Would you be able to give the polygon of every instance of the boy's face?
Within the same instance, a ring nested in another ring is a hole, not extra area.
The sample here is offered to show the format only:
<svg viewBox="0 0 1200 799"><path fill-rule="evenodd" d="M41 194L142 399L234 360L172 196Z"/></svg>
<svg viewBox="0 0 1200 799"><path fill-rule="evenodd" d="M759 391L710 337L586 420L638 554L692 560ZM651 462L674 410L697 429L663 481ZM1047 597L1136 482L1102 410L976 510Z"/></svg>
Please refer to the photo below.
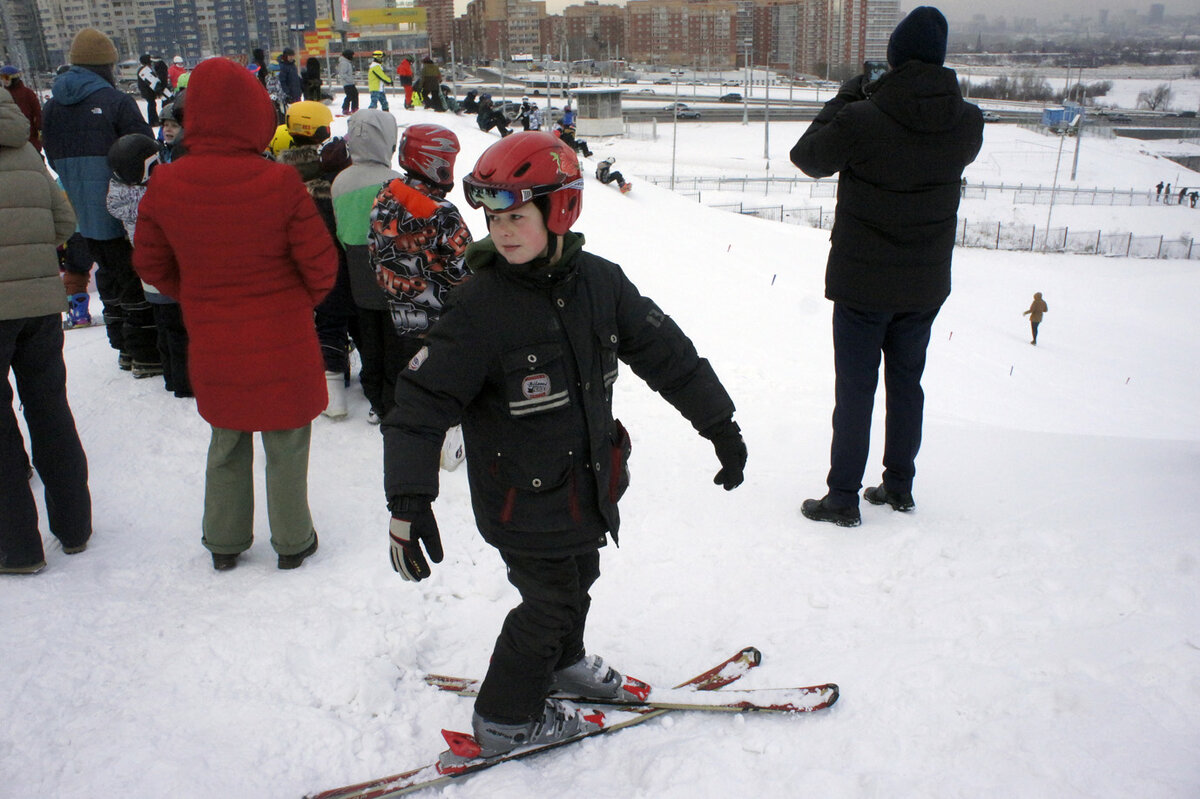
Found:
<svg viewBox="0 0 1200 799"><path fill-rule="evenodd" d="M180 131L182 130L181 126L175 120L163 120L162 125L163 139L166 144L173 144Z"/></svg>
<svg viewBox="0 0 1200 799"><path fill-rule="evenodd" d="M530 202L515 208L500 212L485 210L490 234L498 252L510 264L516 265L525 264L547 253L548 247L548 232L545 226L542 214L536 205Z"/></svg>

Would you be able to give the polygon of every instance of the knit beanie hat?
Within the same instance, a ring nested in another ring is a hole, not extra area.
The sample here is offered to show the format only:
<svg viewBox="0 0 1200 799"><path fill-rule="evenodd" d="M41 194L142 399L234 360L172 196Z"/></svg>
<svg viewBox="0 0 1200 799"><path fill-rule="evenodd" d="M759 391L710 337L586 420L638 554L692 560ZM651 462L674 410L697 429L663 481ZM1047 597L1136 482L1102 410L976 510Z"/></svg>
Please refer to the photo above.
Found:
<svg viewBox="0 0 1200 799"><path fill-rule="evenodd" d="M68 60L72 65L91 66L103 66L116 64L120 58L112 41L102 32L93 28L85 28L78 32L74 38L69 51Z"/></svg>
<svg viewBox="0 0 1200 799"><path fill-rule="evenodd" d="M947 47L948 25L946 19L939 10L931 6L921 6L916 8L899 23L891 35L887 50L887 61L894 69L911 60L915 60L940 66L944 63Z"/></svg>

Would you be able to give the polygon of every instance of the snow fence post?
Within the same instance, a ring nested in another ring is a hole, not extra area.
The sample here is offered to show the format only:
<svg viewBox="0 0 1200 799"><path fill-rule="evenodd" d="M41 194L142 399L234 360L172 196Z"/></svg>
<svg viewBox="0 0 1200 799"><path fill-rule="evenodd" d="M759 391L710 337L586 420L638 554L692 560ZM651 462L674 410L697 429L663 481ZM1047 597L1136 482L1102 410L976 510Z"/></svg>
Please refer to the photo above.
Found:
<svg viewBox="0 0 1200 799"><path fill-rule="evenodd" d="M1163 236L1160 235L1160 242L1158 248L1158 252L1156 258L1162 259L1162 252Z"/></svg>
<svg viewBox="0 0 1200 799"><path fill-rule="evenodd" d="M996 247L994 248L998 250L1000 249L1001 229L1002 223L997 221Z"/></svg>
<svg viewBox="0 0 1200 799"><path fill-rule="evenodd" d="M1034 251L1035 247L1036 239L1036 225L1032 226L1031 238L1030 251Z"/></svg>

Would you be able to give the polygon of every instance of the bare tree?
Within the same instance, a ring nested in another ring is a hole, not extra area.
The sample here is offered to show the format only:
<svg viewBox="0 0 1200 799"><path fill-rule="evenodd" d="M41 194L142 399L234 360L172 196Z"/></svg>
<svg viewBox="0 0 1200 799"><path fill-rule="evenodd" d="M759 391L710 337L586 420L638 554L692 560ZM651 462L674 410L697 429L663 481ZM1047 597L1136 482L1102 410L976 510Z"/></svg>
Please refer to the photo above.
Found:
<svg viewBox="0 0 1200 799"><path fill-rule="evenodd" d="M1165 110L1168 108L1172 93L1169 83L1164 83L1158 85L1154 90L1139 93L1138 98L1138 106L1151 110Z"/></svg>

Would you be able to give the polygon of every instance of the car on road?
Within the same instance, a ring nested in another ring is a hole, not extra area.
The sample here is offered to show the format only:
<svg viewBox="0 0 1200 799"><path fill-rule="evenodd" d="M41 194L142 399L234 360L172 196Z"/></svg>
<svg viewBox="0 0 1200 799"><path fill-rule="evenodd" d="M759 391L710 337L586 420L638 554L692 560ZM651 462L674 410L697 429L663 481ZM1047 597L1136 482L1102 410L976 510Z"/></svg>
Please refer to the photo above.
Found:
<svg viewBox="0 0 1200 799"><path fill-rule="evenodd" d="M699 111L694 109L681 109L675 113L678 119L698 119L702 117Z"/></svg>
<svg viewBox="0 0 1200 799"><path fill-rule="evenodd" d="M656 93L654 89L644 88L637 91L637 94L648 95L655 95Z"/></svg>
<svg viewBox="0 0 1200 799"><path fill-rule="evenodd" d="M991 111L984 110L982 113L982 117L985 122L994 122L1000 120L1000 116L997 114Z"/></svg>
<svg viewBox="0 0 1200 799"><path fill-rule="evenodd" d="M635 78L625 78L620 80L620 84L637 84L638 80Z"/></svg>
<svg viewBox="0 0 1200 799"><path fill-rule="evenodd" d="M1119 123L1129 123L1133 121L1131 117L1125 114L1110 114L1106 117L1110 122Z"/></svg>
<svg viewBox="0 0 1200 799"><path fill-rule="evenodd" d="M675 111L677 108L680 112L689 108L689 107L686 103L676 102L664 106L664 110L669 111Z"/></svg>
<svg viewBox="0 0 1200 799"><path fill-rule="evenodd" d="M657 85L669 85L673 82L668 78L659 78L653 82Z"/></svg>
<svg viewBox="0 0 1200 799"><path fill-rule="evenodd" d="M732 92L724 95L719 98L719 102L728 103L738 103L743 101L743 98L741 94L736 92Z"/></svg>

